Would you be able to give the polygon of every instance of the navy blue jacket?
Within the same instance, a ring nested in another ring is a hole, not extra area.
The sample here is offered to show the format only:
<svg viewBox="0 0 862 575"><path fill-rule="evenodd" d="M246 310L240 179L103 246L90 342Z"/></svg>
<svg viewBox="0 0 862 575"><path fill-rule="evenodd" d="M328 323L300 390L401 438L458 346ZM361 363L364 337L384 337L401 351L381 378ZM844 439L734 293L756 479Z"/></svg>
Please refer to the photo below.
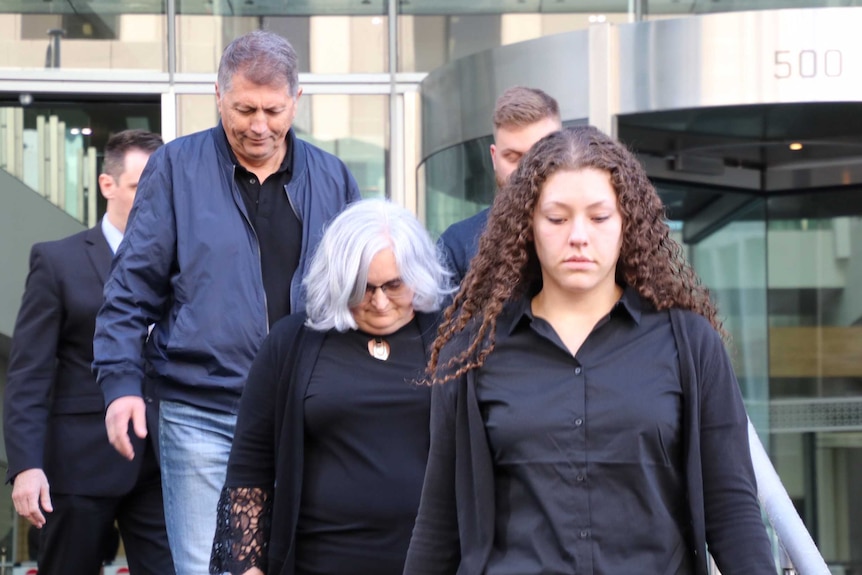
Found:
<svg viewBox="0 0 862 575"><path fill-rule="evenodd" d="M105 406L121 396L140 395L145 372L155 380L160 398L187 403L197 407L235 413L251 362L269 329L258 242L234 177L234 169L221 124L213 128L174 140L153 153L139 183L134 207L104 291L105 302L96 319L93 368L105 397ZM291 310L298 311L305 309L301 283L326 223L348 203L360 198L358 186L346 166L335 156L293 137L293 173L285 192L303 228L300 260L291 287ZM148 339L147 325L156 324Z"/></svg>
<svg viewBox="0 0 862 575"><path fill-rule="evenodd" d="M487 208L468 218L455 223L445 230L438 240L438 245L444 254L447 267L453 274L452 281L455 286L460 284L467 272L470 262L478 250L478 244L479 238L484 231L487 224L490 208Z"/></svg>

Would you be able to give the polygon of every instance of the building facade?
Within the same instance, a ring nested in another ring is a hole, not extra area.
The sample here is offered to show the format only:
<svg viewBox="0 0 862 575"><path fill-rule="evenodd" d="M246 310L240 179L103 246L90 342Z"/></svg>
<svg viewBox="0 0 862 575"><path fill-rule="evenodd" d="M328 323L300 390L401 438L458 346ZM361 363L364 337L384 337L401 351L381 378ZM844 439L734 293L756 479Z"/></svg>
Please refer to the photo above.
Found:
<svg viewBox="0 0 862 575"><path fill-rule="evenodd" d="M491 114L496 95L515 83L542 88L559 100L565 124L590 123L618 136L637 152L668 207L668 217L696 270L714 293L733 339L731 352L749 412L792 499L834 573L862 573L862 493L862 301L862 192L862 125L862 58L854 44L862 13L852 2L611 1L535 0L135 0L0 0L0 244L4 273L0 279L0 383L5 383L6 360L32 242L60 237L94 224L103 211L95 181L103 145L111 133L130 127L159 131L168 139L211 126L217 121L213 85L220 52L235 35L263 27L285 34L299 51L303 92L295 125L299 135L338 155L349 165L366 197L387 196L415 210L434 234L489 204L495 191L490 163ZM0 490L0 538L5 537L0 562L26 562L26 527L14 518L8 485Z"/></svg>

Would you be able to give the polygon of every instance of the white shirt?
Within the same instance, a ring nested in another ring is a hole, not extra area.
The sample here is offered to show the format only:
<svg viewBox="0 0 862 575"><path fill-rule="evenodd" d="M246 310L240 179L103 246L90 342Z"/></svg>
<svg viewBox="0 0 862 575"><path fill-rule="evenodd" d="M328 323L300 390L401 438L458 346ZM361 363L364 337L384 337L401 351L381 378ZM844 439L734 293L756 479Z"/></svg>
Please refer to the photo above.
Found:
<svg viewBox="0 0 862 575"><path fill-rule="evenodd" d="M101 229L104 236L111 249L113 254L115 254L123 238L123 233L110 222L106 216L104 216L101 221ZM154 326L152 323L148 327L148 337Z"/></svg>
<svg viewBox="0 0 862 575"><path fill-rule="evenodd" d="M115 254L123 238L123 233L110 222L107 216L104 216L101 220L101 230L113 254Z"/></svg>

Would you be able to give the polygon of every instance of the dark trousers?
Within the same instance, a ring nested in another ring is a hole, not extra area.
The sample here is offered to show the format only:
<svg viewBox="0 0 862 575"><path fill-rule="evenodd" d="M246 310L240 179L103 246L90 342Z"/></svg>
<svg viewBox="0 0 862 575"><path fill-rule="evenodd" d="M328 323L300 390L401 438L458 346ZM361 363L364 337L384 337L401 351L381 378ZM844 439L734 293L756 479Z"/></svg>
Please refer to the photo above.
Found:
<svg viewBox="0 0 862 575"><path fill-rule="evenodd" d="M38 565L40 575L98 575L104 560L115 553L114 521L118 525L125 549L127 562L132 575L172 575L174 571L165 527L160 475L153 448L148 440L140 477L134 489L123 497L98 497L62 494L52 494L53 512L46 515L46 525L41 529Z"/></svg>

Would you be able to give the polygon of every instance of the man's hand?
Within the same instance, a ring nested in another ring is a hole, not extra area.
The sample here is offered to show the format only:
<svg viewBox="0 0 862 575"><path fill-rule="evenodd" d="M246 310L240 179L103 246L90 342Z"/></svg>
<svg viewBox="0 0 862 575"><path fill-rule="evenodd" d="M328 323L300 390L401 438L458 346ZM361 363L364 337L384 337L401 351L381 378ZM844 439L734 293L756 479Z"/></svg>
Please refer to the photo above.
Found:
<svg viewBox="0 0 862 575"><path fill-rule="evenodd" d="M146 406L142 397L136 396L122 396L111 402L107 409L105 419L108 438L112 446L124 457L129 460L134 459L134 450L129 435L129 424L132 423L135 435L141 438L145 438L147 434L147 427L145 415Z"/></svg>
<svg viewBox="0 0 862 575"><path fill-rule="evenodd" d="M49 512L53 511L47 478L43 470L38 468L33 468L20 472L15 477L12 498L16 512L38 528L43 527L46 521L42 511Z"/></svg>

